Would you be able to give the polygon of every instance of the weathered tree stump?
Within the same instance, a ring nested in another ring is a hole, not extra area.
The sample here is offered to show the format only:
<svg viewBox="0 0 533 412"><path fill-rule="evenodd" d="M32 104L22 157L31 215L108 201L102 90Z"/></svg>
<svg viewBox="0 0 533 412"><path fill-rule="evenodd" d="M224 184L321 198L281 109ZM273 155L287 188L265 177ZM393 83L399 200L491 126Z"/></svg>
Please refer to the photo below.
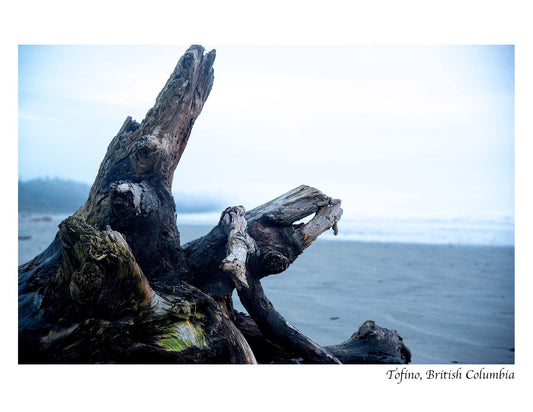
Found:
<svg viewBox="0 0 533 412"><path fill-rule="evenodd" d="M110 144L86 202L75 214L62 222L54 240L44 252L19 268L19 363L408 363L411 355L398 334L367 321L348 341L336 346L321 347L292 326L278 313L265 295L260 282L263 277L283 272L323 231L335 230L342 214L341 203L308 186L300 186L248 212L242 206L228 207L222 214L219 223L204 237L181 246L171 188L174 171L186 146L194 121L200 113L212 87L215 50L205 54L202 46L191 46L180 61L141 124L128 117ZM232 294L235 289L250 317L233 311ZM312 219L303 225L296 222L312 215Z"/></svg>

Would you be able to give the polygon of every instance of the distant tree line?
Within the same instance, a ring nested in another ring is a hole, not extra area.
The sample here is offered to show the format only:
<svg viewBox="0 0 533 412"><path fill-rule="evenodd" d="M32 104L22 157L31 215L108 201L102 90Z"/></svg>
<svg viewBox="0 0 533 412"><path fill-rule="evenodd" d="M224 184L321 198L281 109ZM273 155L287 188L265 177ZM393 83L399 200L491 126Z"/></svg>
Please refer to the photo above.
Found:
<svg viewBox="0 0 533 412"><path fill-rule="evenodd" d="M18 181L18 208L19 212L37 212L60 213L67 213L75 211L86 201L90 188L88 184L56 178L52 179L46 178L39 178L26 181Z"/></svg>
<svg viewBox="0 0 533 412"><path fill-rule="evenodd" d="M87 199L90 190L90 186L84 183L75 181L57 178L38 178L25 181L19 180L18 185L18 211L30 213L72 213L82 206ZM224 203L219 200L206 195L177 193L174 197L176 204L177 213L204 213L217 211L221 211L224 207Z"/></svg>

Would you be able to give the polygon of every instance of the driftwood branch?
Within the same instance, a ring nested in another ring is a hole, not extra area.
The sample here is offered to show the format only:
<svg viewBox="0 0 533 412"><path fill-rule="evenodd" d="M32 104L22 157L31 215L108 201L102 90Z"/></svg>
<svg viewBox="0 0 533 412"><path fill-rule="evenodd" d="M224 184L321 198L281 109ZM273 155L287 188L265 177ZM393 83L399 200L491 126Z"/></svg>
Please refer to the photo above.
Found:
<svg viewBox="0 0 533 412"><path fill-rule="evenodd" d="M411 362L411 353L396 331L379 327L372 321L366 321L348 340L338 345L323 347L344 364L368 364L407 363ZM304 359L280 346L263 334L253 319L242 313L237 313L235 323L242 332L246 339L250 344L259 362L264 363L305 363Z"/></svg>
<svg viewBox="0 0 533 412"><path fill-rule="evenodd" d="M295 357L299 357L311 363L323 363L330 364L341 363L335 356L326 349L317 344L303 334L288 322L278 313L265 295L259 280L253 279L250 283L250 287L238 289L238 295L243 305L256 323L263 334L278 345L282 347Z"/></svg>
<svg viewBox="0 0 533 412"><path fill-rule="evenodd" d="M261 266L266 260L269 267L273 267L272 260L274 256L285 264L289 260L280 254L270 251L265 255L261 257L261 245L257 247L253 238L246 233L247 222L243 207L226 208L219 222L225 233L228 233L228 255L223 261L222 270L231 275L235 281L239 297L244 306L266 336L305 359L318 363L341 363L333 355L312 341L291 325L278 313L265 295L258 277L254 276L254 269L259 268L258 273L265 273L265 269ZM315 190L310 188L302 188L296 192L300 195L299 205L307 206L306 193ZM263 209L268 215L273 208L263 205ZM283 203L285 196L276 199L275 203ZM303 236L299 230L294 236ZM294 190L288 193L289 197L294 195ZM259 220L266 215L256 215ZM246 265L250 259L250 270ZM298 209L297 205L293 204L294 210ZM284 216L280 213L279 218Z"/></svg>
<svg viewBox="0 0 533 412"><path fill-rule="evenodd" d="M245 209L241 206L227 208L223 213L219 222L227 236L226 256L223 260L221 266L221 270L231 275L237 288L249 287L246 274L248 255L257 253L257 247L254 240L247 234L247 222L245 218Z"/></svg>
<svg viewBox="0 0 533 412"><path fill-rule="evenodd" d="M194 123L210 93L214 78L213 65L215 57L215 50L205 54L202 46L191 46L182 57L145 118L140 124L128 117L110 144L86 202L75 215L83 219L89 224L101 229L108 225L124 235L137 258L139 264L149 279L164 279L171 273L183 270L183 257L180 251L179 232L176 225L176 211L171 189L174 172L186 146Z"/></svg>

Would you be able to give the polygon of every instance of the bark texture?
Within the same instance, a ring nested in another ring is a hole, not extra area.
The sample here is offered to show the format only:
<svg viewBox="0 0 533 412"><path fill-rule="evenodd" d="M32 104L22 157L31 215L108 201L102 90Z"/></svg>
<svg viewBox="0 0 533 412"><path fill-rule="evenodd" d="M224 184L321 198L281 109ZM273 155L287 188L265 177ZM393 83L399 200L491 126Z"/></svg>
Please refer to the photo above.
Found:
<svg viewBox="0 0 533 412"><path fill-rule="evenodd" d="M213 87L215 50L206 53L201 46L191 46L181 59L143 121L139 123L128 117L109 146L87 200L75 214L62 222L54 240L44 252L19 268L19 363L370 363L408 363L411 355L398 334L367 321L350 339L339 345L324 348L306 337L279 314L265 295L260 281L265 276L282 273L322 232L332 229L336 234L338 222L342 215L341 202L311 187L302 185L248 212L241 206L229 207L222 212L219 223L204 237L181 246L171 190L173 174L186 146L192 127ZM250 317L234 311L231 298L235 288ZM297 222L311 216L306 224Z"/></svg>

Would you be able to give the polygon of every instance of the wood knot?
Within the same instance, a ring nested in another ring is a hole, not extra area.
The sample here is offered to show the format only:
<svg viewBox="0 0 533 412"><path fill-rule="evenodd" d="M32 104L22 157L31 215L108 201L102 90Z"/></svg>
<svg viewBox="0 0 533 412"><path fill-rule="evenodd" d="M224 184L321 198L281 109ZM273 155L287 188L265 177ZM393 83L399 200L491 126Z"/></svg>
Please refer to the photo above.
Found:
<svg viewBox="0 0 533 412"><path fill-rule="evenodd" d="M263 255L261 259L261 268L264 273L272 274L276 274L280 273L284 271L288 268L289 264L289 260L285 256L278 252L270 251Z"/></svg>

